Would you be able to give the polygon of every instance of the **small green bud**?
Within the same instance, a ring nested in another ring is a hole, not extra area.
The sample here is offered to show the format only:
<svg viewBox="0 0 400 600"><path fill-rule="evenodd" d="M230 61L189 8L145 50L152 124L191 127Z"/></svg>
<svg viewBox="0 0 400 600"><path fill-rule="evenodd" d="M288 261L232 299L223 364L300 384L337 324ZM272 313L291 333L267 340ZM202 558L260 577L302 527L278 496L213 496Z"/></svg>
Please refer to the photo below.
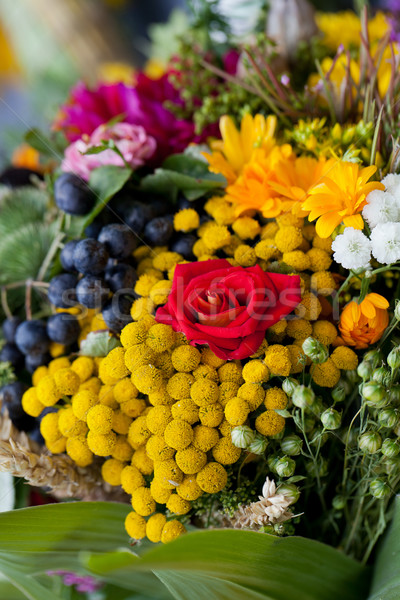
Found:
<svg viewBox="0 0 400 600"><path fill-rule="evenodd" d="M356 369L351 369L353 370L346 370L342 373L346 379L350 386L354 386L358 381L359 380L359 376Z"/></svg>
<svg viewBox="0 0 400 600"><path fill-rule="evenodd" d="M275 469L276 464L279 459L279 456L275 455L269 455L267 458L267 463L269 470L275 473L276 473L276 467Z"/></svg>
<svg viewBox="0 0 400 600"><path fill-rule="evenodd" d="M383 385L373 381L370 381L362 385L362 395L365 400L369 406L372 406L377 408L381 408L386 405L388 401L385 388Z"/></svg>
<svg viewBox="0 0 400 600"><path fill-rule="evenodd" d="M300 496L300 492L299 488L295 485L290 483L282 483L277 489L277 493L279 494L283 494L289 501L290 499L290 504L295 504L298 500Z"/></svg>
<svg viewBox="0 0 400 600"><path fill-rule="evenodd" d="M389 353L387 357L387 363L391 369L395 369L399 367L400 365L400 346L393 348Z"/></svg>
<svg viewBox="0 0 400 600"><path fill-rule="evenodd" d="M325 477L328 473L328 461L320 456L318 460L317 466L313 461L306 462L306 469L308 473L312 477Z"/></svg>
<svg viewBox="0 0 400 600"><path fill-rule="evenodd" d="M383 353L379 350L369 350L364 356L364 361L367 361L371 363L373 369L375 369L378 365L382 363L384 356L383 358Z"/></svg>
<svg viewBox="0 0 400 600"><path fill-rule="evenodd" d="M249 452L259 455L263 455L264 454L268 444L268 440L263 436L261 434L257 433L251 443L249 444L248 449Z"/></svg>
<svg viewBox="0 0 400 600"><path fill-rule="evenodd" d="M321 417L321 421L323 425L326 429L333 430L338 429L341 424L341 414L333 408L329 408L322 413Z"/></svg>
<svg viewBox="0 0 400 600"><path fill-rule="evenodd" d="M397 457L386 458L383 462L383 464L386 474L390 476L391 475L395 473L398 474L400 469L400 456L395 456Z"/></svg>
<svg viewBox="0 0 400 600"><path fill-rule="evenodd" d="M332 505L335 510L342 510L345 508L346 504L346 499L344 496L340 495L336 495L333 499L332 501Z"/></svg>
<svg viewBox="0 0 400 600"><path fill-rule="evenodd" d="M314 416L309 414L305 414L303 420L301 412L297 410L294 416L294 421L297 427L302 431L304 426L304 431L307 433L311 432L314 429L315 425L315 420Z"/></svg>
<svg viewBox="0 0 400 600"><path fill-rule="evenodd" d="M400 446L398 440L394 440L390 438L386 438L383 442L382 444L381 451L383 455L389 458L392 458L396 456L400 453Z"/></svg>
<svg viewBox="0 0 400 600"><path fill-rule="evenodd" d="M397 320L400 321L400 301L396 301L394 312L394 315Z"/></svg>
<svg viewBox="0 0 400 600"><path fill-rule="evenodd" d="M312 389L306 386L302 385L298 385L294 391L292 395L292 400L293 404L299 408L309 408L313 403L315 399L315 395Z"/></svg>
<svg viewBox="0 0 400 600"><path fill-rule="evenodd" d="M369 490L372 496L379 499L382 499L389 496L391 494L391 490L389 486L386 481L380 478L375 478L377 479L372 480L369 487Z"/></svg>
<svg viewBox="0 0 400 600"><path fill-rule="evenodd" d="M276 461L275 468L276 472L279 477L291 477L294 473L296 465L294 460L287 456L283 456Z"/></svg>
<svg viewBox="0 0 400 600"><path fill-rule="evenodd" d="M400 384L393 384L388 391L389 398L392 403L396 404L400 404Z"/></svg>
<svg viewBox="0 0 400 600"><path fill-rule="evenodd" d="M282 387L283 391L290 397L292 396L295 390L299 385L299 383L296 379L287 377L284 381L283 380Z"/></svg>
<svg viewBox="0 0 400 600"><path fill-rule="evenodd" d="M357 374L365 381L369 380L371 378L373 371L372 365L369 361L364 360L358 365L357 370Z"/></svg>
<svg viewBox="0 0 400 600"><path fill-rule="evenodd" d="M302 347L303 351L314 363L319 364L325 363L329 356L328 349L321 342L314 338L310 336L303 342Z"/></svg>
<svg viewBox="0 0 400 600"><path fill-rule="evenodd" d="M232 430L231 435L232 442L236 447L241 448L247 448L251 444L255 437L255 433L250 427L246 426L237 426Z"/></svg>
<svg viewBox="0 0 400 600"><path fill-rule="evenodd" d="M400 411L397 409L392 407L388 407L378 411L378 420L379 424L385 427L392 429L396 427L399 422L400 418Z"/></svg>
<svg viewBox="0 0 400 600"><path fill-rule="evenodd" d="M339 383L332 389L331 393L332 399L336 402L341 402L345 400L346 396L346 386L345 386L343 381L339 381Z"/></svg>
<svg viewBox="0 0 400 600"><path fill-rule="evenodd" d="M327 441L329 436L326 432L323 432L323 428L317 427L310 433L309 442L311 445L316 446L322 447L326 442Z"/></svg>
<svg viewBox="0 0 400 600"><path fill-rule="evenodd" d="M280 443L282 451L286 454L290 456L295 456L300 454L302 449L303 444L303 440L298 436L294 434L290 434L282 439Z"/></svg>
<svg viewBox="0 0 400 600"><path fill-rule="evenodd" d="M382 366L374 370L372 376L373 381L375 381L381 384L386 387L390 384L391 377L391 373L390 372L387 368Z"/></svg>
<svg viewBox="0 0 400 600"><path fill-rule="evenodd" d="M377 432L369 431L361 435L358 440L359 449L366 453L373 454L377 452L381 448L382 440L381 436Z"/></svg>

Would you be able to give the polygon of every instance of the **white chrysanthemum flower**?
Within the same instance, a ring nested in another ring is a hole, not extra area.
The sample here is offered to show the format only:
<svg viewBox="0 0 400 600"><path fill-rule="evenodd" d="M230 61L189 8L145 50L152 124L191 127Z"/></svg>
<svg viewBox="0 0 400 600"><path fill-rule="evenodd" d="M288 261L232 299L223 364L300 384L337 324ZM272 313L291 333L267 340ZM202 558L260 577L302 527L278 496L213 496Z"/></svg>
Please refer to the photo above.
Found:
<svg viewBox="0 0 400 600"><path fill-rule="evenodd" d="M382 181L386 191L392 194L396 197L400 197L400 175L396 174L390 173L383 178Z"/></svg>
<svg viewBox="0 0 400 600"><path fill-rule="evenodd" d="M369 263L371 256L371 241L362 232L351 227L347 227L342 234L338 235L332 243L332 249L334 253L333 257L336 262L340 264L345 268L354 270L359 269L365 269L369 267Z"/></svg>
<svg viewBox="0 0 400 600"><path fill-rule="evenodd" d="M369 193L366 199L367 203L361 213L372 229L381 223L400 221L400 209L398 201L396 199L391 193L380 190L374 190Z"/></svg>
<svg viewBox="0 0 400 600"><path fill-rule="evenodd" d="M371 233L372 253L378 262L385 264L391 264L400 260L400 223L387 222L376 226Z"/></svg>

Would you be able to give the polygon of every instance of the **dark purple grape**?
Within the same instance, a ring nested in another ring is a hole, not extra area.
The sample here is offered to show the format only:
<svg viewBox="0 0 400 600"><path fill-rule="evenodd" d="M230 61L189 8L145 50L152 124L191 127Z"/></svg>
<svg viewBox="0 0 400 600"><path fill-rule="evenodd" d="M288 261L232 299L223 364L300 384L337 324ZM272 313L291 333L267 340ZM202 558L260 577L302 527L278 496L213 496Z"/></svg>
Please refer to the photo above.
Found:
<svg viewBox="0 0 400 600"><path fill-rule="evenodd" d="M65 345L70 345L77 341L80 333L80 328L79 323L76 317L67 313L58 313L50 316L47 322L47 333L50 339L54 342Z"/></svg>
<svg viewBox="0 0 400 600"><path fill-rule="evenodd" d="M14 369L18 369L20 367L24 364L24 355L18 348L14 343L7 342L3 347L0 353L0 362L7 362L11 363L11 364Z"/></svg>
<svg viewBox="0 0 400 600"><path fill-rule="evenodd" d="M195 260L192 250L194 243L198 240L197 236L190 234L183 234L176 239L171 246L171 251L176 252L182 255L184 259L190 261Z"/></svg>
<svg viewBox="0 0 400 600"><path fill-rule="evenodd" d="M136 271L133 267L127 264L121 263L123 264L117 264L106 269L105 275L105 279L107 284L113 293L117 292L120 290L129 290L133 291L133 289L137 279Z"/></svg>
<svg viewBox="0 0 400 600"><path fill-rule="evenodd" d="M7 342L14 343L15 341L15 337L16 331L18 327L22 322L21 318L15 317L10 317L5 320L2 325L3 334Z"/></svg>
<svg viewBox="0 0 400 600"><path fill-rule="evenodd" d="M109 291L104 280L98 277L90 275L87 275L80 280L76 288L76 291L78 302L88 308L96 308L100 309L103 304L107 301L109 295Z"/></svg>
<svg viewBox="0 0 400 600"><path fill-rule="evenodd" d="M33 353L43 354L46 353L49 347L50 341L47 335L45 322L41 320L31 320L29 321L25 321L18 326L15 338L15 342L19 350L24 354Z"/></svg>
<svg viewBox="0 0 400 600"><path fill-rule="evenodd" d="M144 233L144 237L147 242L152 245L164 245L168 243L172 236L174 231L173 226L173 217L169 215L162 217L158 217L148 222L145 228Z"/></svg>
<svg viewBox="0 0 400 600"><path fill-rule="evenodd" d="M79 272L85 275L99 275L105 270L109 256L105 246L100 242L92 238L88 238L78 242L75 248L73 258L75 269Z"/></svg>
<svg viewBox="0 0 400 600"><path fill-rule="evenodd" d="M130 310L132 305L132 301L122 296L114 296L111 301L104 306L102 313L103 318L108 328L113 331L119 333L128 323L132 322L132 318L130 314Z"/></svg>
<svg viewBox="0 0 400 600"><path fill-rule="evenodd" d="M68 273L64 273L56 276L51 279L48 291L48 300L55 306L61 308L69 308L75 304L76 304L76 294L75 289L78 281L76 275Z"/></svg>
<svg viewBox="0 0 400 600"><path fill-rule="evenodd" d="M34 372L39 366L46 365L51 361L51 357L49 353L37 353L31 352L33 353L28 353L25 357L25 367L27 371L31 374L35 373Z"/></svg>
<svg viewBox="0 0 400 600"><path fill-rule="evenodd" d="M73 259L74 250L79 241L80 240L72 240L67 242L63 248L60 254L60 258L61 264L64 270L70 272L75 271L75 267Z"/></svg>
<svg viewBox="0 0 400 600"><path fill-rule="evenodd" d="M83 179L72 173L63 173L56 181L54 187L54 198L57 205L63 212L73 215L86 215L93 208L95 201L95 195Z"/></svg>

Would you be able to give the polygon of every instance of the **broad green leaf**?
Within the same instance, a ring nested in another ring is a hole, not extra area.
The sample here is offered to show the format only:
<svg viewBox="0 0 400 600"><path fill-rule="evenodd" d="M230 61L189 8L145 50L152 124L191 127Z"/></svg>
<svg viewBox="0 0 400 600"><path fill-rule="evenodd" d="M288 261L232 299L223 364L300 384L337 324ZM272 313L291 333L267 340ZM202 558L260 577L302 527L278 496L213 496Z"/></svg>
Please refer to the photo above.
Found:
<svg viewBox="0 0 400 600"><path fill-rule="evenodd" d="M13 586L23 594L22 598L26 598L29 600L62 600L60 596L57 595L39 583L32 577L23 573L17 568L15 568L6 562L0 561L0 570ZM6 600L6 598L2 597L2 600Z"/></svg>
<svg viewBox="0 0 400 600"><path fill-rule="evenodd" d="M396 495L395 504L395 508L392 522L378 550L373 572L373 576L370 594L367 600L398 600L400 597L400 497Z"/></svg>
<svg viewBox="0 0 400 600"><path fill-rule="evenodd" d="M96 357L104 357L113 349L121 345L118 339L114 337L107 331L95 331L89 333L86 338L82 341L80 353L85 356Z"/></svg>
<svg viewBox="0 0 400 600"><path fill-rule="evenodd" d="M138 557L121 552L119 558L115 556L90 556L85 563L88 568L108 579L111 575L117 578L125 587L136 574L151 570L162 580L174 597L183 600L203 600L214 597L236 600L249 599L286 600L293 598L301 600L364 600L368 587L368 570L360 564L326 545L300 537L279 538L250 531L220 530L208 530L188 534L165 546L157 546ZM219 596L214 595L214 589L219 589Z"/></svg>
<svg viewBox="0 0 400 600"><path fill-rule="evenodd" d="M0 598L3 600L25 600L26 596L6 579L3 579L4 576L0 573Z"/></svg>
<svg viewBox="0 0 400 600"><path fill-rule="evenodd" d="M25 141L31 146L43 155L59 160L61 159L65 145L65 138L61 135L55 135L54 139L51 139L45 134L37 128L31 128L25 135Z"/></svg>
<svg viewBox="0 0 400 600"><path fill-rule="evenodd" d="M94 207L91 212L82 219L82 223L81 230L83 231L103 209L115 194L122 189L132 175L132 170L125 167L120 167L113 165L105 165L93 170L90 177L89 185L93 190L96 195L96 202Z"/></svg>

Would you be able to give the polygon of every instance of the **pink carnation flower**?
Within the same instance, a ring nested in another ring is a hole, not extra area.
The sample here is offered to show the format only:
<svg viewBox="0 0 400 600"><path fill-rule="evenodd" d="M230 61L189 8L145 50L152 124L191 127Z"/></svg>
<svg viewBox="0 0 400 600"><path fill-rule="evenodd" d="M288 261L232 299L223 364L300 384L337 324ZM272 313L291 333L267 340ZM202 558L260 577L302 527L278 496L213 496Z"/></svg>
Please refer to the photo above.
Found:
<svg viewBox="0 0 400 600"><path fill-rule="evenodd" d="M103 165L114 165L123 167L126 163L134 169L142 165L153 156L157 145L155 139L146 133L145 129L141 126L124 123L118 123L109 127L102 125L96 128L90 136L86 135L72 143L65 151L64 158L61 165L63 171L73 173L88 181L92 170ZM97 154L84 154L91 147L102 145L104 140L114 140L115 145L122 154L123 158L111 149L107 149Z"/></svg>

